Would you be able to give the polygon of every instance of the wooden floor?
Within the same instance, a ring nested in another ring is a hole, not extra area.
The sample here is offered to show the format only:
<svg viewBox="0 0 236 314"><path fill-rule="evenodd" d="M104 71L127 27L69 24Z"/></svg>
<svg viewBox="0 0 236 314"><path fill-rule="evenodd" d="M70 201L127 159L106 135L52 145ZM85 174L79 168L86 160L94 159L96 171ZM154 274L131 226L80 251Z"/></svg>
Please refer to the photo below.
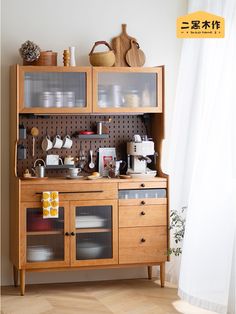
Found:
<svg viewBox="0 0 236 314"><path fill-rule="evenodd" d="M169 286L161 288L158 280L134 279L136 280L125 280L98 282L76 283L30 285L26 286L26 293L23 297L19 295L19 289L14 287L2 287L2 304L1 313L4 314L68 314L105 314L114 313L119 314L123 313L128 314L172 314L176 313L195 314L201 314L212 313L189 305L181 300L177 297L177 290Z"/></svg>

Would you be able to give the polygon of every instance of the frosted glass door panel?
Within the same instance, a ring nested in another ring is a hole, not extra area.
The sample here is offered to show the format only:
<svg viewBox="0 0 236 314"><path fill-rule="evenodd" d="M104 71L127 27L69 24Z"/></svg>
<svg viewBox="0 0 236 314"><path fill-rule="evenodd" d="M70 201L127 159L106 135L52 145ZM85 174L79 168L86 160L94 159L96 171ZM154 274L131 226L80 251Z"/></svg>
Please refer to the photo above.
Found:
<svg viewBox="0 0 236 314"><path fill-rule="evenodd" d="M43 108L82 108L86 106L86 73L62 73L46 72L28 72L24 74L24 106L27 108L32 108L36 107Z"/></svg>
<svg viewBox="0 0 236 314"><path fill-rule="evenodd" d="M100 108L132 108L153 107L158 107L157 98L157 73L104 73L98 72L98 88L97 103Z"/></svg>
<svg viewBox="0 0 236 314"><path fill-rule="evenodd" d="M42 208L27 208L26 211L26 255L27 262L35 262L58 261L64 261L64 208L60 206L59 211L59 217L57 218L43 219L43 213Z"/></svg>
<svg viewBox="0 0 236 314"><path fill-rule="evenodd" d="M80 206L76 207L75 227L76 229L76 259L79 260L102 259L112 258L112 206L102 205L97 206Z"/></svg>

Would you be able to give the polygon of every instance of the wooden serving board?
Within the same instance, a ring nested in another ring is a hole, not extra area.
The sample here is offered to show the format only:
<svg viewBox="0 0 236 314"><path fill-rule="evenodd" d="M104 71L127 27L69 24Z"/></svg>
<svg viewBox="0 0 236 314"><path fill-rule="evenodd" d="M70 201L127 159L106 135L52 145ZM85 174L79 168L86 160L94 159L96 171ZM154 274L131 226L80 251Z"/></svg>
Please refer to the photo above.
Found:
<svg viewBox="0 0 236 314"><path fill-rule="evenodd" d="M128 51L126 55L126 60L127 64L131 67L140 67L144 65L145 61L145 55L141 49L139 49L139 45L136 41L132 40L131 41L131 47Z"/></svg>
<svg viewBox="0 0 236 314"><path fill-rule="evenodd" d="M115 66L121 66L127 67L129 66L126 61L126 54L131 47L131 40L135 40L136 42L136 39L128 35L126 29L127 25L126 24L122 24L122 31L120 35L112 39L112 47L114 50L116 59L115 64Z"/></svg>

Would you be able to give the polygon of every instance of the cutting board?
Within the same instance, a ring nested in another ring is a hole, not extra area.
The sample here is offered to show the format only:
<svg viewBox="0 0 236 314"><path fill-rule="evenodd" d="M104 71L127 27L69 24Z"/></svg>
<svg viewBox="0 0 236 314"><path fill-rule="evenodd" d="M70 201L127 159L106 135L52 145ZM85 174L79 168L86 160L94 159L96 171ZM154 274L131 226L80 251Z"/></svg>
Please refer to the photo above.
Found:
<svg viewBox="0 0 236 314"><path fill-rule="evenodd" d="M140 67L144 65L145 61L145 56L144 52L140 49L139 45L135 40L131 40L131 47L128 51L126 55L126 60L127 64L131 67Z"/></svg>
<svg viewBox="0 0 236 314"><path fill-rule="evenodd" d="M136 41L136 39L128 35L126 30L127 26L126 24L122 24L122 31L120 35L112 39L112 47L114 50L116 59L115 64L115 66L121 66L127 67L129 66L126 61L126 54L131 47L130 44L132 39Z"/></svg>

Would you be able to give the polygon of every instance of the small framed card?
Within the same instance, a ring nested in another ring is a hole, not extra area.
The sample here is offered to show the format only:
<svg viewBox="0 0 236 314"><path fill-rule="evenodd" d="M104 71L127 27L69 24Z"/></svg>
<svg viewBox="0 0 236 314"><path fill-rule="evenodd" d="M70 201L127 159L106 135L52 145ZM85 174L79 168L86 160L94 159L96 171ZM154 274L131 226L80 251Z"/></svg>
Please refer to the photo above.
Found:
<svg viewBox="0 0 236 314"><path fill-rule="evenodd" d="M99 160L98 158L99 163L98 166L99 172L101 176L108 176L108 169L106 168L106 164L107 165L116 158L116 150L117 149L108 147L109 148L99 148L98 151L99 156L98 154Z"/></svg>

